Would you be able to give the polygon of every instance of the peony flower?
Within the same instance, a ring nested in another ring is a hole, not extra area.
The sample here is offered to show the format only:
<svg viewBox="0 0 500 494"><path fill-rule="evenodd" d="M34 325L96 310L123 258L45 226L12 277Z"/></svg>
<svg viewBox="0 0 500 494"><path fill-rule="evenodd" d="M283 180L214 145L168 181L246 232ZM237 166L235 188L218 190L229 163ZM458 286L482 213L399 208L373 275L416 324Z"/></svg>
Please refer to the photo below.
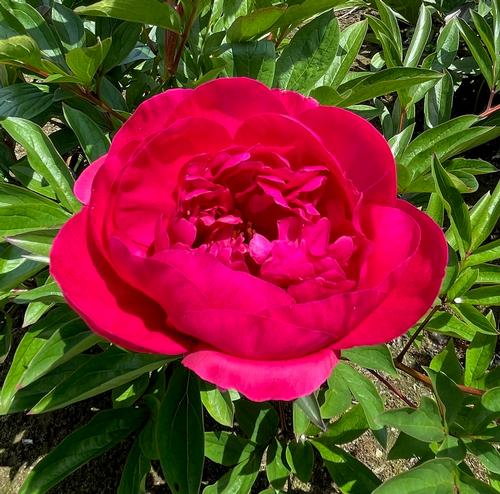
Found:
<svg viewBox="0 0 500 494"><path fill-rule="evenodd" d="M195 88L169 90L144 102L115 135L109 152L86 169L77 182L74 191L85 207L63 226L51 251L51 271L68 302L95 332L114 343L134 351L183 356L182 363L204 379L223 388L234 388L253 400L291 400L311 393L328 378L343 348L387 342L403 334L423 316L437 297L447 261L446 241L439 227L424 213L396 196L396 167L388 144L372 125L347 110L319 105L316 101L293 92L271 89L251 79L226 77Z"/></svg>

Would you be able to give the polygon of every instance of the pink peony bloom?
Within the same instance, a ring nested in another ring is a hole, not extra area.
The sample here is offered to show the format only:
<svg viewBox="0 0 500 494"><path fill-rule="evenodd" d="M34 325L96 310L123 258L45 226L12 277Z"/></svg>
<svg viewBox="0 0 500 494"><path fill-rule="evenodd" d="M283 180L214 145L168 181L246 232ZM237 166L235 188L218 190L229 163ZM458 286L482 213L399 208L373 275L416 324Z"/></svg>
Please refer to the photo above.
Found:
<svg viewBox="0 0 500 494"><path fill-rule="evenodd" d="M172 89L143 103L114 137L109 153L92 164L78 180L74 191L85 207L64 226L55 241L51 255L51 271L69 303L96 333L129 350L183 356L182 363L204 379L224 388L234 388L254 401L295 399L316 390L330 374L342 348L386 342L404 333L422 317L436 298L445 270L447 251L442 231L428 216L397 197L395 163L386 141L367 121L344 109L321 106L314 100L289 91L273 90L244 77L214 80L195 89Z"/></svg>

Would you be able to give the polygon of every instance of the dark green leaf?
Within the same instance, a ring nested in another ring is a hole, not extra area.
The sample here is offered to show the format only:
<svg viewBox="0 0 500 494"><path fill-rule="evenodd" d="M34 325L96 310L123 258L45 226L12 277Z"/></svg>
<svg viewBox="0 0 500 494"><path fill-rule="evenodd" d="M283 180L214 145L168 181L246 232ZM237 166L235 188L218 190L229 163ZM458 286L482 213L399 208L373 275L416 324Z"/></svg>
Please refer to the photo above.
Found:
<svg viewBox="0 0 500 494"><path fill-rule="evenodd" d="M54 2L52 8L52 23L64 48L68 51L74 48L83 47L85 42L85 33L83 23L77 15L70 9L60 3Z"/></svg>
<svg viewBox="0 0 500 494"><path fill-rule="evenodd" d="M284 486L289 476L290 472L285 459L285 450L282 444L275 438L268 447L266 455L266 473L268 480L274 489L282 489Z"/></svg>
<svg viewBox="0 0 500 494"><path fill-rule="evenodd" d="M444 417L446 425L451 425L455 420L461 410L465 397L461 390L457 387L456 383L443 373L434 371L426 367L426 371L430 378L434 392L440 402L442 414L444 411Z"/></svg>
<svg viewBox="0 0 500 494"><path fill-rule="evenodd" d="M7 314L2 314L0 322L0 365L4 362L9 352L11 346L12 340L12 318Z"/></svg>
<svg viewBox="0 0 500 494"><path fill-rule="evenodd" d="M142 424L145 418L145 412L141 409L128 408L130 409L107 410L100 412L86 425L69 435L34 467L21 488L20 494L43 494L70 474L93 458L102 454L112 448L125 438Z"/></svg>
<svg viewBox="0 0 500 494"><path fill-rule="evenodd" d="M295 402L305 414L312 423L325 432L326 427L321 417L320 409L315 393L301 398L298 398Z"/></svg>
<svg viewBox="0 0 500 494"><path fill-rule="evenodd" d="M463 376L464 370L459 361L455 351L454 341L451 337L445 348L432 359L429 368L437 372L442 372L452 379L455 383L463 384Z"/></svg>
<svg viewBox="0 0 500 494"><path fill-rule="evenodd" d="M141 494L145 493L145 485L146 477L150 470L150 460L143 455L140 448L138 439L136 439L133 444L128 456L121 475L120 483L118 487L117 494Z"/></svg>
<svg viewBox="0 0 500 494"><path fill-rule="evenodd" d="M311 444L308 442L297 442L293 441L288 444L286 451L286 459L288 464L291 468L293 473L303 482L307 483L311 477L314 464L314 453Z"/></svg>
<svg viewBox="0 0 500 494"><path fill-rule="evenodd" d="M68 124L75 133L82 148L87 158L90 163L107 153L110 145L109 139L93 120L86 114L63 103L63 110L64 116Z"/></svg>
<svg viewBox="0 0 500 494"><path fill-rule="evenodd" d="M237 43L230 44L233 58L233 76L250 77L258 80L271 87L274 78L276 62L275 46L273 42L265 40L251 42Z"/></svg>
<svg viewBox="0 0 500 494"><path fill-rule="evenodd" d="M250 440L259 444L267 444L276 433L278 425L278 416L274 408L267 404L254 403L244 399L240 399L235 403L236 407L236 417L240 427Z"/></svg>
<svg viewBox="0 0 500 494"><path fill-rule="evenodd" d="M458 463L464 460L466 453L466 449L463 443L460 439L453 436L447 435L444 440L439 447L439 449L435 455L439 458L450 458L454 460Z"/></svg>
<svg viewBox="0 0 500 494"><path fill-rule="evenodd" d="M470 441L466 439L465 443L467 450L475 456L483 465L486 469L496 474L500 474L500 454L495 447L491 444L485 441L477 440Z"/></svg>
<svg viewBox="0 0 500 494"><path fill-rule="evenodd" d="M169 361L165 356L149 354L129 353L115 347L111 347L103 353L96 355L69 378L51 391L32 409L31 413L41 413L60 408L96 395L135 379L144 373L159 368Z"/></svg>
<svg viewBox="0 0 500 494"><path fill-rule="evenodd" d="M145 373L133 381L122 385L113 389L112 394L113 408L121 408L131 406L141 397L148 387L150 379L149 375Z"/></svg>
<svg viewBox="0 0 500 494"><path fill-rule="evenodd" d="M31 119L43 112L52 105L54 98L54 94L49 91L49 86L45 85L28 83L19 83L4 87L0 87L0 118L7 117L19 117Z"/></svg>
<svg viewBox="0 0 500 494"><path fill-rule="evenodd" d="M338 419L338 420L328 425L327 431L325 432L324 437L328 437L334 444L342 444L350 442L356 439L364 433L369 428L364 411L360 404L355 405Z"/></svg>
<svg viewBox="0 0 500 494"><path fill-rule="evenodd" d="M371 470L344 450L338 447L328 438L322 437L311 442L318 451L323 459L326 467L332 478L344 494L365 494L373 492L380 484L380 481Z"/></svg>
<svg viewBox="0 0 500 494"><path fill-rule="evenodd" d="M204 432L203 417L198 378L186 368L179 366L174 371L170 379L167 390L161 404L157 430L157 438L160 456L160 462L168 485L173 493L186 494L198 494L201 483L204 460Z"/></svg>

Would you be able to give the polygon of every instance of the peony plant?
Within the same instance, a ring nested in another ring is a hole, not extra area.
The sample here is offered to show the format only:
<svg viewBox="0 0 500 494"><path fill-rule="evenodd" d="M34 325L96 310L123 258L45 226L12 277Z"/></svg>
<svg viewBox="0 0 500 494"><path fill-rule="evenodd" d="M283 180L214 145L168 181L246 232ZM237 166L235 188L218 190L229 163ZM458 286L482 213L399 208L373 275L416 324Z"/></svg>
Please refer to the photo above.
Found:
<svg viewBox="0 0 500 494"><path fill-rule="evenodd" d="M117 478L106 479L92 471L94 492L126 494L161 492L183 494L312 492L365 494L492 493L500 491L498 334L500 186L494 173L498 162L500 58L500 1L280 1L6 0L0 3L0 299L2 304L0 413L9 427L9 414L69 413L70 408L92 416L86 424L73 429L24 476L20 494L87 492L74 471L107 451Z"/></svg>

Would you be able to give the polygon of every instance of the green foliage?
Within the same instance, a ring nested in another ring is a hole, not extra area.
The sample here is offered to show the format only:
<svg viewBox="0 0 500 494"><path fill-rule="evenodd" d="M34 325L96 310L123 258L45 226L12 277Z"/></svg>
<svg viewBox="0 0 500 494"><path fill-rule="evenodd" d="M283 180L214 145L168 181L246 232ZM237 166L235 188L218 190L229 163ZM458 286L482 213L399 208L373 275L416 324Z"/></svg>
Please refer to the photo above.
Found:
<svg viewBox="0 0 500 494"><path fill-rule="evenodd" d="M500 303L500 185L494 186L499 135L498 96L500 85L500 1L466 2L462 0L289 0L187 0L167 2L156 0L103 0L95 3L69 0L4 0L0 5L0 363L7 368L0 395L0 413L45 413L105 393L111 406L67 437L33 468L20 493L45 493L78 468L134 433L117 492L123 494L145 493L146 478L157 459L170 490L180 494L214 493L282 493L298 480L306 483L327 474L341 493L496 493L500 488L499 426L500 410L500 373L497 366L498 326L495 319ZM317 392L291 403L252 403L232 390L217 389L164 356L127 352L100 339L68 308L48 269L52 243L59 227L81 208L73 193L74 180L88 165L107 153L114 134L142 101L168 88L196 86L219 76L249 76L271 87L298 91L323 103L347 108L372 121L388 140L397 163L399 195L427 212L446 232L449 249L447 275L432 314L416 325L412 352L428 353L429 335L438 347L411 367L391 344L345 349L331 377ZM409 459L414 466L384 482L345 445L374 437L385 461ZM207 483L203 473L205 458L221 467L219 478ZM465 456L474 457L484 468L481 478L467 467ZM428 388L406 385L401 374L409 373ZM348 16L356 8L355 23Z"/></svg>

